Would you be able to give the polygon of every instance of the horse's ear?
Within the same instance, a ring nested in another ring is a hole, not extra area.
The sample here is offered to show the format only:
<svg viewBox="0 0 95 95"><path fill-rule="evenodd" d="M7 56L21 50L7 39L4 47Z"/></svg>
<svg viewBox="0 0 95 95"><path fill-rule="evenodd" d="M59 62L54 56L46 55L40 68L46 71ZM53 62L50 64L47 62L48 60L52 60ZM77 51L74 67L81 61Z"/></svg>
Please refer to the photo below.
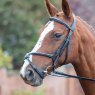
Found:
<svg viewBox="0 0 95 95"><path fill-rule="evenodd" d="M64 15L68 18L70 18L72 16L72 12L70 7L67 1L68 0L62 0L62 9L64 13Z"/></svg>
<svg viewBox="0 0 95 95"><path fill-rule="evenodd" d="M58 13L58 11L55 6L51 4L49 0L45 0L46 5L49 13L51 17L52 16L55 16L56 13Z"/></svg>

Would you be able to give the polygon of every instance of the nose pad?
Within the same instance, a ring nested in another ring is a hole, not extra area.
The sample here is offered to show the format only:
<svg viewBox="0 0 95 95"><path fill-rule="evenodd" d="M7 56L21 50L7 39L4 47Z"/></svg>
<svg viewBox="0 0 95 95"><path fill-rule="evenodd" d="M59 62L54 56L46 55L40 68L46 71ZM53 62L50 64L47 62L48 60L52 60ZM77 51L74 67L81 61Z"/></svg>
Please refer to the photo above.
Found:
<svg viewBox="0 0 95 95"><path fill-rule="evenodd" d="M35 77L34 72L33 70L28 69L27 71L26 69L25 79L26 77L27 81L32 81L34 78Z"/></svg>

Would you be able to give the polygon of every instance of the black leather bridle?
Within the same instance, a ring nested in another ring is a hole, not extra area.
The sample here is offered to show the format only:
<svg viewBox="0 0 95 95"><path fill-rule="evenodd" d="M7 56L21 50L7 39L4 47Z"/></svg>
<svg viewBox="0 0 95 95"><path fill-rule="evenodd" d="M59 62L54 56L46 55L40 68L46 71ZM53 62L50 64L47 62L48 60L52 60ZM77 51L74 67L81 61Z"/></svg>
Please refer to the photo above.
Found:
<svg viewBox="0 0 95 95"><path fill-rule="evenodd" d="M54 17L50 17L50 21L54 21L63 25L67 28L68 28L69 31L64 41L63 42L56 51L53 52L55 53L49 54L50 53L35 52L30 52L25 55L25 60L29 60L28 61L30 64L33 70L43 79L46 75L47 74L48 74L48 69L51 68L54 70L50 73L49 74L50 75L60 77L75 78L82 80L84 80L95 81L95 79L88 78L84 77L76 76L65 74L62 72L55 71L56 67L58 64L57 64L59 60L59 59L63 53L64 51L65 50L66 50L64 64L65 64L68 57L68 49L70 42L70 40L72 36L72 34L75 28L76 23L76 19L74 15L74 17L73 22L71 26L70 26L66 23L63 21L59 19ZM30 58L31 54L32 55L44 56L52 59L53 64L52 65L47 67L46 70L45 70L38 68L33 64L32 63L29 58Z"/></svg>

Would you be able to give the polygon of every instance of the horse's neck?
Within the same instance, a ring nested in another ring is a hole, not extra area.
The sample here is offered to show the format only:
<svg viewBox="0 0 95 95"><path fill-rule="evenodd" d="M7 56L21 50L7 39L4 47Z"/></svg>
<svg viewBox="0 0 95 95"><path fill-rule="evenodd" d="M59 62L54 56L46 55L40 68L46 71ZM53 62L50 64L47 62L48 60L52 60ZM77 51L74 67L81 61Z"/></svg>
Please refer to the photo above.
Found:
<svg viewBox="0 0 95 95"><path fill-rule="evenodd" d="M78 44L79 49L78 53L79 53L77 60L76 58L76 64L75 62L74 67L76 71L76 72L79 76L93 78L95 79L95 38L91 31L88 30L91 30L87 28L90 28L86 26L88 25L85 25L78 17L77 22L77 31L78 33L80 38ZM86 95L95 95L95 82L85 81L81 80L80 82Z"/></svg>

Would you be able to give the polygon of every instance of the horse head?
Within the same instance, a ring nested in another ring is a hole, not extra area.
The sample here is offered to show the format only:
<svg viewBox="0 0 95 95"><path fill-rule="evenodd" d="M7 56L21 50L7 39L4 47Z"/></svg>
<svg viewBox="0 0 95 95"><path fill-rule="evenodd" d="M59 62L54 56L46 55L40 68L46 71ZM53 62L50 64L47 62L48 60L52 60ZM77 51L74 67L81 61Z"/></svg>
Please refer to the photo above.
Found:
<svg viewBox="0 0 95 95"><path fill-rule="evenodd" d="M72 63L73 63L74 60L73 59L77 56L78 48L78 44L74 41L77 40L77 37L75 37L76 31L77 31L75 26L76 22L75 16L73 14L67 1L66 0L62 0L62 10L60 13L55 6L51 4L49 0L45 0L45 1L49 15L50 15L50 20L41 30L39 38L35 46L32 51L27 54L26 54L23 66L22 67L20 73L25 82L33 86L37 86L41 85L43 80L45 76L53 71L57 68L65 64ZM76 52L75 50L76 48Z"/></svg>

